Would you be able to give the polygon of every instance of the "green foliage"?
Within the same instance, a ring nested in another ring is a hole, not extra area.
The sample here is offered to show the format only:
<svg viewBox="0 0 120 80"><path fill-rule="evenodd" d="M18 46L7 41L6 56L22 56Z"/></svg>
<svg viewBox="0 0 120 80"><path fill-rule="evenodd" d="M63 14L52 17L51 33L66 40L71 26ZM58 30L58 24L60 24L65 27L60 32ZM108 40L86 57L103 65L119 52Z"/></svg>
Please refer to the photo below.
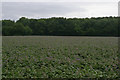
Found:
<svg viewBox="0 0 120 80"><path fill-rule="evenodd" d="M51 36L47 37L43 36L41 37L33 36L35 37L28 36L30 37L12 37L8 36L10 37L3 37L3 44L2 55L3 63L2 68L2 77L5 78L53 78L102 78L116 78L120 77L119 74L119 70L118 63L119 65L118 57L119 53L118 52L118 39L114 37L61 37L55 37Z"/></svg>
<svg viewBox="0 0 120 80"><path fill-rule="evenodd" d="M68 19L61 17L57 17L38 19L30 19L23 17L21 18L17 21L16 22L9 20L2 20L3 26L3 35L8 35L6 36L13 35L51 35L55 36L59 35L64 36L75 36L73 35L78 36L118 36L118 17L103 17L99 18L101 17L95 18L68 18ZM10 30L12 30L13 29L16 28L14 32Z"/></svg>
<svg viewBox="0 0 120 80"><path fill-rule="evenodd" d="M3 29L2 33L4 33L2 34L6 36L15 35L28 35L32 34L32 29L30 27L26 26L25 27L22 23L18 22L16 23L15 23L11 26L10 27L7 23L5 26L3 24L3 28L1 29Z"/></svg>

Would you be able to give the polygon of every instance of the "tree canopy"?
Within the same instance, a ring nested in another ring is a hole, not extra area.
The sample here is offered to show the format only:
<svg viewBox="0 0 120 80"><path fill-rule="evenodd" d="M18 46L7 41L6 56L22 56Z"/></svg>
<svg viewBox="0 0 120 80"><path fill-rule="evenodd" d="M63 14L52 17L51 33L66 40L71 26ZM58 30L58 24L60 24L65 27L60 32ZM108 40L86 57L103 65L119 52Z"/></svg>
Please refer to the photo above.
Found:
<svg viewBox="0 0 120 80"><path fill-rule="evenodd" d="M20 18L20 19L15 22L16 21L8 20L2 20L2 35L5 36L23 35L44 35L61 36L118 36L118 17L106 17L90 18L70 18L56 17L48 18L34 19L30 19L23 17Z"/></svg>

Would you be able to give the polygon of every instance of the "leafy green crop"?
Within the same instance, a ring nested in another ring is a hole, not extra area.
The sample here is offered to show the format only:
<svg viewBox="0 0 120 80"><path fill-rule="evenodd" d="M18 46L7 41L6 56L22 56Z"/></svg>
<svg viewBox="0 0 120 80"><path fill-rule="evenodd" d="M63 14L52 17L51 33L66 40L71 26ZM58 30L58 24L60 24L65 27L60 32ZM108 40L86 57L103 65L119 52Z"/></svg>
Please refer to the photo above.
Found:
<svg viewBox="0 0 120 80"><path fill-rule="evenodd" d="M5 78L30 78L28 77L35 78L101 78L99 77L106 78L115 78L119 77L118 74L119 69L118 66L118 39L113 37L70 37L44 36L40 37L36 36L32 37L32 36L27 37L23 36L15 37L17 36L12 37L8 36L10 37L3 37L3 48L2 52L3 66L2 77Z"/></svg>

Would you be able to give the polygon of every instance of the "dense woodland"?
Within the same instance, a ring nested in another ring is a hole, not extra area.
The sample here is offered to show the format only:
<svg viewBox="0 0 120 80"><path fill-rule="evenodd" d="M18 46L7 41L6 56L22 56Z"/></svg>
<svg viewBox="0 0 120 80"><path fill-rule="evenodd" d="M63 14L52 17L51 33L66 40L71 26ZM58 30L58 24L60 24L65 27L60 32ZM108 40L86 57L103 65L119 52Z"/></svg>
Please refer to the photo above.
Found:
<svg viewBox="0 0 120 80"><path fill-rule="evenodd" d="M2 35L5 36L9 36L24 35L22 36L27 35L44 35L61 36L118 36L118 17L106 17L90 18L70 18L56 17L48 18L34 19L30 19L23 17L20 18L20 19L16 21L8 20L2 20Z"/></svg>

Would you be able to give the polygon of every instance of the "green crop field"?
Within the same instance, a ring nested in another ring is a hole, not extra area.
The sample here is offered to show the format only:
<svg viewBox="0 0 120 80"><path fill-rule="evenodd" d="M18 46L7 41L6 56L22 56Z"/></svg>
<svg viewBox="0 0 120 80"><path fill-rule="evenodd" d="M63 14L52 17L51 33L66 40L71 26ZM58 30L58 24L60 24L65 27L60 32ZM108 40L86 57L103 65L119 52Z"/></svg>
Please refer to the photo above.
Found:
<svg viewBox="0 0 120 80"><path fill-rule="evenodd" d="M75 37L69 36L71 37L63 36L53 36L40 36L42 37L36 36L27 36L29 37L23 36L16 36L10 37L12 36L6 37L3 37L2 60L3 59L2 77L5 78L54 78L97 78L101 77L106 78L115 78L119 77L118 74L119 69L118 64L118 38L116 37Z"/></svg>

